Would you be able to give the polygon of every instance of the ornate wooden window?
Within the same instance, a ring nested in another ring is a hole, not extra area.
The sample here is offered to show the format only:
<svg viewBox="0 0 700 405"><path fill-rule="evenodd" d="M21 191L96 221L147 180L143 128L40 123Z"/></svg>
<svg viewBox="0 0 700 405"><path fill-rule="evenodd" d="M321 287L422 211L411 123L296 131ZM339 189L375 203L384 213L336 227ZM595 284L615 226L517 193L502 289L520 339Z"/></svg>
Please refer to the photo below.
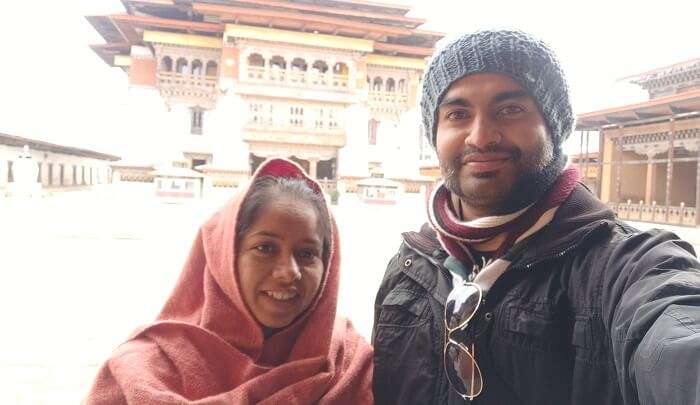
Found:
<svg viewBox="0 0 700 405"><path fill-rule="evenodd" d="M376 145L377 141L377 134L379 123L379 121L374 119L370 119L368 122L368 141L369 145Z"/></svg>
<svg viewBox="0 0 700 405"><path fill-rule="evenodd" d="M191 108L191 128L190 133L194 135L201 135L203 126L203 118L204 110L197 107Z"/></svg>

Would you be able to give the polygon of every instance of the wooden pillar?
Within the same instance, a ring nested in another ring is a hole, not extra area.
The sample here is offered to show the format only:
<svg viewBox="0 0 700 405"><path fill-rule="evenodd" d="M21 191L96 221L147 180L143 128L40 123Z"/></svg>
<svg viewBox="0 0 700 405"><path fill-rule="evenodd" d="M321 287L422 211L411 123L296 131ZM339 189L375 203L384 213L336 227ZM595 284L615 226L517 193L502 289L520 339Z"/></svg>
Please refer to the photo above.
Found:
<svg viewBox="0 0 700 405"><path fill-rule="evenodd" d="M335 62L331 61L329 64L325 73L325 85L328 86L332 86L333 82L333 74L334 74L333 70Z"/></svg>
<svg viewBox="0 0 700 405"><path fill-rule="evenodd" d="M655 195L656 173L656 168L652 160L654 155L648 155L649 162L647 164L646 182L645 195L645 204L650 205Z"/></svg>
<svg viewBox="0 0 700 405"><path fill-rule="evenodd" d="M8 183L7 179L8 179L9 164L8 161L0 159L0 186L4 186Z"/></svg>
<svg viewBox="0 0 700 405"><path fill-rule="evenodd" d="M671 204L671 196L673 176L674 145L675 131L675 121L672 117L670 120L669 145L667 164L666 189L665 202L666 210L665 217L666 223L668 220L669 208Z"/></svg>
<svg viewBox="0 0 700 405"><path fill-rule="evenodd" d="M586 143L585 149L583 178L584 180L584 185L585 183L588 187L588 179L589 157L589 142L590 138L589 137L590 131L587 130L585 133Z"/></svg>
<svg viewBox="0 0 700 405"><path fill-rule="evenodd" d="M582 130L580 133L580 146L578 155L579 157L578 165L579 173L580 171L584 180L585 180L585 176L583 173L583 160L582 162L583 156L583 149L584 137L584 133Z"/></svg>
<svg viewBox="0 0 700 405"><path fill-rule="evenodd" d="M604 161L604 135L602 130L598 128L598 138L599 136L598 151L599 156L598 159L598 168L596 176L596 185L598 196L602 201L603 197L603 183Z"/></svg>
<svg viewBox="0 0 700 405"><path fill-rule="evenodd" d="M309 176L314 179L318 178L317 177L317 167L318 159L309 159Z"/></svg>
<svg viewBox="0 0 700 405"><path fill-rule="evenodd" d="M621 172L623 160L623 144L624 140L622 127L620 127L618 132L620 136L616 139L617 143L618 159L614 161L616 166L615 169L615 188L614 203L621 203Z"/></svg>
<svg viewBox="0 0 700 405"><path fill-rule="evenodd" d="M695 215L695 225L700 228L700 147L698 150L696 173L696 180L695 184L696 190L696 197L695 208L696 206ZM697 141L700 142L700 140Z"/></svg>

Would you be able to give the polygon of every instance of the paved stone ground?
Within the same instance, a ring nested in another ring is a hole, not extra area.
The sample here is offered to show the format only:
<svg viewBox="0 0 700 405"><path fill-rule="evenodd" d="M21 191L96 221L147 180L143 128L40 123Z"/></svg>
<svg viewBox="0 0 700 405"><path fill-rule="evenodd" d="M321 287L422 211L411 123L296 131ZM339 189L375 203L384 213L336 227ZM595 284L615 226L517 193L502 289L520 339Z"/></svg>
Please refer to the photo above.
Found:
<svg viewBox="0 0 700 405"><path fill-rule="evenodd" d="M33 201L0 199L0 305L4 322L0 340L0 404L76 404L85 395L99 366L109 354L136 327L153 319L168 295L178 276L198 227L228 196L226 192L213 198L181 204L169 204L143 197L146 189L110 186L94 192L73 192ZM373 300L386 264L400 243L400 231L416 229L425 219L422 197L414 196L395 206L364 205L352 196L342 196L340 205L332 207L341 232L343 270L338 311L352 320L358 330L368 338L371 332ZM700 230L674 227L674 231L700 248ZM635 223L636 227L645 228L650 225Z"/></svg>

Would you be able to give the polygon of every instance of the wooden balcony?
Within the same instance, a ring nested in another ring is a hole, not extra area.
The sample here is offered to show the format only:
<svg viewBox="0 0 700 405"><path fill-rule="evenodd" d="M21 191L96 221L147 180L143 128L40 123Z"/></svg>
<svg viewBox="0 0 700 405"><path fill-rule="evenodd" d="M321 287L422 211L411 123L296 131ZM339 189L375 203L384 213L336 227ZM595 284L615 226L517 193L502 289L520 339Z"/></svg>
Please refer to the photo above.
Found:
<svg viewBox="0 0 700 405"><path fill-rule="evenodd" d="M210 107L214 104L219 93L217 83L218 80L216 76L210 76L175 73L177 72L160 71L156 73L157 81L157 86L161 94L169 101L181 102L195 104L205 107Z"/></svg>
<svg viewBox="0 0 700 405"><path fill-rule="evenodd" d="M339 91L347 91L349 86L349 79L347 75L343 75L324 73L319 73L311 71L306 71L275 69L267 69L263 67L248 66L244 70L244 80L248 82L277 85L280 84L292 87L301 87L319 89L327 89Z"/></svg>
<svg viewBox="0 0 700 405"><path fill-rule="evenodd" d="M404 93L387 91L370 91L368 95L368 100L371 105L388 105L397 106L395 105L403 106L407 105L408 101L408 95Z"/></svg>
<svg viewBox="0 0 700 405"><path fill-rule="evenodd" d="M669 207L652 204L614 203L609 203L610 207L617 215L621 219L633 221L651 222L695 227L696 221L696 217L697 213L695 207L679 206L669 206Z"/></svg>

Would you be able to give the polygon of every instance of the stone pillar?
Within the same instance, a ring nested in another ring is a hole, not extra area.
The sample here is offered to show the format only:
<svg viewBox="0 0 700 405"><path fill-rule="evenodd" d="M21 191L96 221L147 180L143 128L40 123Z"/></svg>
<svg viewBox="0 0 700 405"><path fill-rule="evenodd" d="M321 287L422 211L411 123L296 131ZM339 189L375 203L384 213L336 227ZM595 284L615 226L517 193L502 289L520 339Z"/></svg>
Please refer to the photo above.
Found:
<svg viewBox="0 0 700 405"><path fill-rule="evenodd" d="M675 129L675 122L673 118L670 118L670 125L671 129L669 132L669 146L667 164L666 188L665 203L666 208L665 219L668 223L668 209L671 204L671 196L673 176L674 147Z"/></svg>

